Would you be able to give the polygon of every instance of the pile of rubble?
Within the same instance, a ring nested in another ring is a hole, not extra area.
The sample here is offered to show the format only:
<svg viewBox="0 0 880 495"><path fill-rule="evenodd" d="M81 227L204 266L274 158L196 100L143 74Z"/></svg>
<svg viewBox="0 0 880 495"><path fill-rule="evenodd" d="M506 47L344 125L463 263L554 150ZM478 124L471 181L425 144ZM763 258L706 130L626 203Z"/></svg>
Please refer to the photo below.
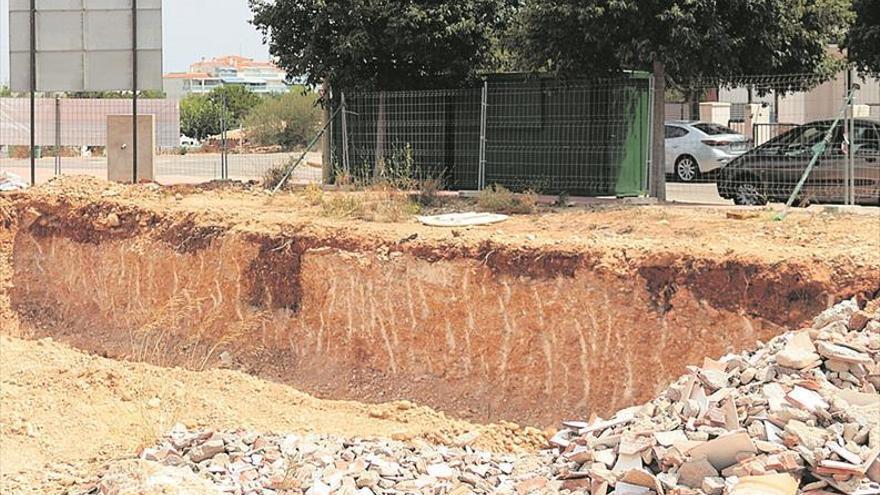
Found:
<svg viewBox="0 0 880 495"><path fill-rule="evenodd" d="M91 493L106 495L150 494L247 495L511 494L568 493L599 495L829 495L833 494L880 495L880 299L861 309L855 301L847 301L817 316L811 328L783 335L751 352L703 362L650 403L621 411L609 420L569 421L550 441L554 447L535 455L493 454L472 450L465 438L458 447L434 446L418 439L411 442L335 438L329 436L263 435L246 431L225 432L189 431L179 424L159 446L144 450L138 460L117 465L104 475Z"/></svg>
<svg viewBox="0 0 880 495"><path fill-rule="evenodd" d="M815 495L839 493L865 495L880 493L880 302L876 299L861 310L855 301L847 301L818 315L810 329L789 333L760 346L756 351L703 362L703 366L689 368L689 373L649 404L620 411L612 419L565 423L551 441L558 454L554 466L559 478L593 495L667 494L744 495Z"/></svg>
<svg viewBox="0 0 880 495"><path fill-rule="evenodd" d="M179 424L160 445L143 451L137 464L125 463L112 468L93 489L101 495L176 493L194 495L233 494L253 494L362 495L423 493L464 495L474 493L521 494L547 489L555 491L564 482L553 480L552 455L549 451L541 455L492 454L467 448L434 446L418 439L406 444L394 441L333 438L329 436L263 435L247 431L228 432L190 431ZM184 482L191 488L179 491Z"/></svg>

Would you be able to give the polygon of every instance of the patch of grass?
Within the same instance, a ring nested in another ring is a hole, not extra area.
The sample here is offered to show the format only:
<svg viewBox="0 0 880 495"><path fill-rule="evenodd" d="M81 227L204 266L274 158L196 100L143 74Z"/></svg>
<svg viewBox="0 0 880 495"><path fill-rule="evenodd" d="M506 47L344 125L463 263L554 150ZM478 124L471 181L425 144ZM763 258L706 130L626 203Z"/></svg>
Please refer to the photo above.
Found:
<svg viewBox="0 0 880 495"><path fill-rule="evenodd" d="M534 212L537 206L538 196L534 191L528 190L522 193L515 193L500 185L495 184L481 191L477 200L477 205L480 210L496 213L509 214L529 214Z"/></svg>
<svg viewBox="0 0 880 495"><path fill-rule="evenodd" d="M352 192L341 192L325 195L321 201L322 213L326 216L341 218L351 218L374 222L389 223L395 223L400 222L420 213L421 209L419 204L414 201L406 194L386 186L374 186L364 191Z"/></svg>
<svg viewBox="0 0 880 495"><path fill-rule="evenodd" d="M313 206L318 206L323 204L324 200L324 190L318 185L313 183L308 185L302 194L307 203Z"/></svg>

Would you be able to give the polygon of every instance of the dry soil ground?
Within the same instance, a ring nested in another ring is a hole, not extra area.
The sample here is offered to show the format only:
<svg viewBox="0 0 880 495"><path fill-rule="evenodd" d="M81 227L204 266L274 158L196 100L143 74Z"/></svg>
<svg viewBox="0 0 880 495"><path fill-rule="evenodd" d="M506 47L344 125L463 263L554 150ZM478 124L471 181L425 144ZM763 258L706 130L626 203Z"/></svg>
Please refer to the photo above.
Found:
<svg viewBox="0 0 880 495"><path fill-rule="evenodd" d="M14 283L10 261L16 201L91 202L154 210L206 224L222 224L226 229L277 233L292 230L346 237L365 247L399 243L414 244L442 259L450 249L469 250L490 241L512 247L606 254L596 261L610 268L629 265L633 259L670 259L682 253L723 261L732 259L767 266L786 263L808 264L830 275L876 274L880 268L880 218L872 215L830 215L818 211L796 212L783 222L772 221L773 212L760 210L755 217L738 220L728 218L724 210L658 207L599 207L544 211L538 214L519 216L497 226L452 231L425 227L410 219L395 223L366 222L322 208L311 194L285 193L270 200L262 191L227 187L178 187L159 189L146 186L124 187L84 178L56 181L16 197L0 197L0 224L7 220L7 228L0 228L0 386L0 493L54 493L90 476L106 461L133 453L178 421L194 426L214 428L247 427L271 431L315 431L354 436L420 437L448 444L466 432L480 432L476 446L493 450L535 449L541 444L541 432L506 424L481 427L428 409L401 402L378 405L316 399L285 385L268 382L232 370L185 371L111 360L86 354L53 341L28 339L38 322L24 320L11 309L7 289Z"/></svg>
<svg viewBox="0 0 880 495"><path fill-rule="evenodd" d="M223 429L252 428L259 431L328 433L343 436L406 439L420 438L440 444L455 444L462 436L474 438L473 446L492 451L531 451L543 445L545 434L532 428L522 428L514 424L477 425L404 401L375 405L344 401L320 400L289 387L230 370L187 371L112 360L80 352L50 339L29 340L31 322L21 322L9 305L8 289L12 281L9 260L11 241L8 230L0 235L0 493L77 493L77 488L91 479L105 462L134 454L140 448L151 445L178 421L188 426Z"/></svg>

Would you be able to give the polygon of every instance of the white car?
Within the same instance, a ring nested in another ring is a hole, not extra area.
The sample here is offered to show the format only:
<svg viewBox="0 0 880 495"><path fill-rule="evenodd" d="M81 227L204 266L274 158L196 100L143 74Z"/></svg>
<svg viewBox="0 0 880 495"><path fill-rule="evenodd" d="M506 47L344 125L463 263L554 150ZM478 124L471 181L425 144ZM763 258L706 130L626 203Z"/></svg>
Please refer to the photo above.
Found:
<svg viewBox="0 0 880 495"><path fill-rule="evenodd" d="M198 140L189 137L185 135L181 135L180 140L180 147L185 148L196 148L201 146L201 144Z"/></svg>
<svg viewBox="0 0 880 495"><path fill-rule="evenodd" d="M717 123L693 121L672 121L665 124L665 165L667 174L682 182L692 182L698 180L702 175L720 168L751 149L751 141L745 136Z"/></svg>

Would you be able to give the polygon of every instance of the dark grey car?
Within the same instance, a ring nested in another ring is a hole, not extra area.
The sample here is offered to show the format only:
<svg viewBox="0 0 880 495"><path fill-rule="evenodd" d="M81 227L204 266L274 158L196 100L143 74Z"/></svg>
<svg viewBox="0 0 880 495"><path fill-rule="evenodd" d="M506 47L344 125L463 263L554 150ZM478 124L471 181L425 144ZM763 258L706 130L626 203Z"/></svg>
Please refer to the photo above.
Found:
<svg viewBox="0 0 880 495"><path fill-rule="evenodd" d="M770 202L786 202L791 195L813 157L815 146L822 142L833 121L828 120L812 122L798 127L775 138L732 161L719 171L718 182L719 194L726 199L732 199L738 205L761 205ZM799 204L818 203L844 203L848 173L849 152L854 153L854 170L853 179L855 200L857 204L880 205L880 122L870 119L854 119L855 132L850 144L845 128L849 122L841 121L835 130L831 143L820 157L797 199Z"/></svg>

